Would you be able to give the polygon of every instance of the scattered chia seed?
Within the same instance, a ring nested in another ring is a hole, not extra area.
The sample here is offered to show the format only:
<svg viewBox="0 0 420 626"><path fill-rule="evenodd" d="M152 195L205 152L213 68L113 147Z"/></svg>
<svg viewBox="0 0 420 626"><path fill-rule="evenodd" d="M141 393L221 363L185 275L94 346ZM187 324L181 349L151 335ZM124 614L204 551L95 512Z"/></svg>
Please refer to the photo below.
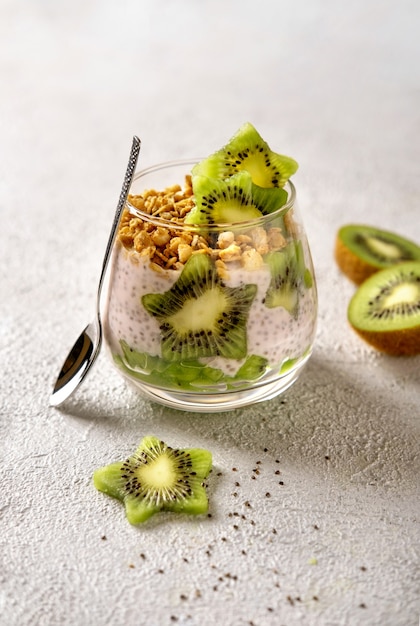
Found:
<svg viewBox="0 0 420 626"><path fill-rule="evenodd" d="M267 496L265 497L271 497L271 495L268 491L265 495Z"/></svg>
<svg viewBox="0 0 420 626"><path fill-rule="evenodd" d="M284 485L284 481L279 481L278 485L279 484L280 485Z"/></svg>
<svg viewBox="0 0 420 626"><path fill-rule="evenodd" d="M107 538L104 534L101 538L101 540L105 541L106 539L107 541Z"/></svg>

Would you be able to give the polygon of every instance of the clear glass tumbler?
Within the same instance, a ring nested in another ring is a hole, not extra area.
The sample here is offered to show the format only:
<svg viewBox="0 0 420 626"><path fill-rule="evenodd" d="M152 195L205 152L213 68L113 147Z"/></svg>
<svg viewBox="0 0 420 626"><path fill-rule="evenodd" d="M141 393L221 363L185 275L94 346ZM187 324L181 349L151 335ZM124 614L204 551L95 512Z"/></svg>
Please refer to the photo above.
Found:
<svg viewBox="0 0 420 626"><path fill-rule="evenodd" d="M189 174L197 159L160 164L141 171L135 175L113 252L103 317L105 342L117 369L149 399L177 409L201 412L225 411L275 397L295 382L311 354L316 329L317 299L315 276L309 248L296 203L296 191L292 182L285 183L288 196L287 204L267 215L244 222L216 225L187 225L183 218L194 202Z"/></svg>

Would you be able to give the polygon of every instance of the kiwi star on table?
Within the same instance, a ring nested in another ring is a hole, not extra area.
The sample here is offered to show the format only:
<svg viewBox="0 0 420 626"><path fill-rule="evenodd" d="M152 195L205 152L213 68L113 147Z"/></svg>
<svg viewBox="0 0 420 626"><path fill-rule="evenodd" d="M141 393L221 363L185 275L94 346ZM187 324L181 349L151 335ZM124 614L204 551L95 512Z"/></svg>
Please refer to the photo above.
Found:
<svg viewBox="0 0 420 626"><path fill-rule="evenodd" d="M125 506L126 517L131 524L136 525L144 522L156 513L163 511L196 515L206 513L208 509L208 499L204 482L212 468L212 454L205 449L195 448L177 449L169 446L158 438L153 436L145 436L132 456L123 461L114 463L97 469L93 476L94 485L100 491L123 502Z"/></svg>

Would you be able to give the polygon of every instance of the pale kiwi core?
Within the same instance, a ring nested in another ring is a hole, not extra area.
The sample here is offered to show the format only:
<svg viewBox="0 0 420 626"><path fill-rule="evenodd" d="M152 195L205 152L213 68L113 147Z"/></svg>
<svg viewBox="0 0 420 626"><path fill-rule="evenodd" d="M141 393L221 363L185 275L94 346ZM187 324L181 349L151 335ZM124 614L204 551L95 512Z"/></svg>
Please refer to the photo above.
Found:
<svg viewBox="0 0 420 626"><path fill-rule="evenodd" d="M197 298L188 298L180 310L168 318L169 322L179 334L186 334L204 329L213 330L215 327L215 319L217 320L225 310L227 305L226 298L222 291L218 289L213 289L204 293Z"/></svg>
<svg viewBox="0 0 420 626"><path fill-rule="evenodd" d="M389 242L386 242L375 237L367 237L366 240L368 247L375 252L385 258L392 259L399 259L401 255L401 251L399 247L393 243Z"/></svg>
<svg viewBox="0 0 420 626"><path fill-rule="evenodd" d="M135 470L141 482L146 485L157 489L166 488L170 488L176 483L176 474L173 461L166 455L163 454L147 464L142 465Z"/></svg>

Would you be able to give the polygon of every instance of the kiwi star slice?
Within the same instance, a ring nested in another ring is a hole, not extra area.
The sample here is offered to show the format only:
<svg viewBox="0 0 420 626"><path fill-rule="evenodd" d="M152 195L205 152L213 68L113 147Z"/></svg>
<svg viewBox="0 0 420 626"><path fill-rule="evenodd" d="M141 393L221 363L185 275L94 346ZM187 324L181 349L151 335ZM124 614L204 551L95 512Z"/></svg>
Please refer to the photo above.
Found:
<svg viewBox="0 0 420 626"><path fill-rule="evenodd" d="M221 356L226 358L241 359L247 355L247 333L246 328L249 310L257 291L257 285L250 284L232 288L226 286L218 276L216 269L210 257L205 254L195 254L187 261L179 278L169 291L162 294L147 294L142 297L142 303L146 310L159 321L161 333L161 349L163 358L172 361L180 361L212 356Z"/></svg>
<svg viewBox="0 0 420 626"><path fill-rule="evenodd" d="M348 318L352 327L361 337L378 350L394 355L411 355L420 354L420 262L406 262L379 271L367 279L358 289L349 303L348 312Z"/></svg>
<svg viewBox="0 0 420 626"><path fill-rule="evenodd" d="M284 250L271 252L266 255L265 259L270 269L271 276L271 280L265 296L264 303L267 308L283 307L292 315L296 317L298 312L299 304L299 294L303 279L302 271L305 268L299 268L299 263L297 255L297 246L292 242L283 249Z"/></svg>
<svg viewBox="0 0 420 626"><path fill-rule="evenodd" d="M118 499L124 503L128 521L132 524L142 523L159 511L169 511L190 514L202 514L208 510L208 499L203 481L209 474L212 464L212 456L209 451L197 448L185 449L173 449L156 437L146 436L141 442L134 454L124 461L111 464L96 470L93 476L94 485L98 490Z"/></svg>
<svg viewBox="0 0 420 626"><path fill-rule="evenodd" d="M262 188L283 187L285 183L298 169L298 163L290 157L273 152L251 123L244 123L227 145L199 163L193 169L191 174L224 179L240 171L245 170L249 172L254 183Z"/></svg>
<svg viewBox="0 0 420 626"><path fill-rule="evenodd" d="M186 217L185 223L192 224L234 224L255 219L281 208L287 201L287 192L281 188L263 189L254 184L249 173L244 170L224 180L198 175L192 177L192 184L196 205Z"/></svg>

